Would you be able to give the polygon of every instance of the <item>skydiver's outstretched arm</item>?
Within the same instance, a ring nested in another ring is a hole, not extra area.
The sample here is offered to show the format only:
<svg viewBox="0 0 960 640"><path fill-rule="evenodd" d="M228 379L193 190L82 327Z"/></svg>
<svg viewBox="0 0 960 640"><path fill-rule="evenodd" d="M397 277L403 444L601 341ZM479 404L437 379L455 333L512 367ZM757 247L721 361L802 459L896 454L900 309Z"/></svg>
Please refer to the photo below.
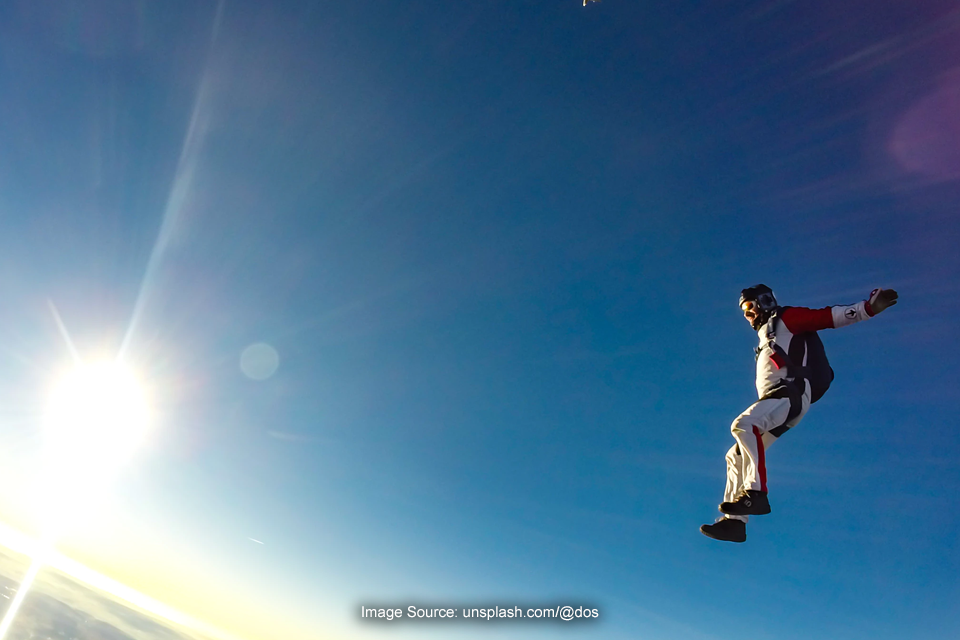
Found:
<svg viewBox="0 0 960 640"><path fill-rule="evenodd" d="M794 334L844 327L869 318L896 304L899 296L894 289L873 289L867 300L862 301L853 305L840 305L818 309L811 309L803 307L791 307L783 311L781 318L789 331Z"/></svg>

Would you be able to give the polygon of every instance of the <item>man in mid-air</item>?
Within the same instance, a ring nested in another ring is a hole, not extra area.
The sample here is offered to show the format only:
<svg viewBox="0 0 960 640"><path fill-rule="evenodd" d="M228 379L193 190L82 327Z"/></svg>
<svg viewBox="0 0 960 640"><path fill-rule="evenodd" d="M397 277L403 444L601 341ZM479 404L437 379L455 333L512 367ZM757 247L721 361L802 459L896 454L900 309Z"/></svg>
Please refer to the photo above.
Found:
<svg viewBox="0 0 960 640"><path fill-rule="evenodd" d="M732 422L731 430L736 444L726 453L727 479L723 502L719 508L723 515L713 524L701 525L701 532L708 537L723 541L744 542L746 538L745 526L749 515L770 514L766 478L765 451L781 435L800 422L812 403L817 401L829 387L833 374L816 331L824 329L840 328L872 317L897 303L898 295L894 290L874 289L866 300L853 305L812 309L801 307L780 307L771 289L762 284L743 290L740 297L740 306L745 318L759 334L759 345L756 349L756 385L759 399Z"/></svg>

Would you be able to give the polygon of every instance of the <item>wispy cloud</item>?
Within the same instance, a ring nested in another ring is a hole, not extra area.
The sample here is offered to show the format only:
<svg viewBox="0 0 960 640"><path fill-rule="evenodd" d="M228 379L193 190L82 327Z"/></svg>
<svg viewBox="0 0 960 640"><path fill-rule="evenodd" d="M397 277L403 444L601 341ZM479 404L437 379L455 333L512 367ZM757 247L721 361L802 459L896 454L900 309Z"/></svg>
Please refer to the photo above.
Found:
<svg viewBox="0 0 960 640"><path fill-rule="evenodd" d="M314 443L322 441L320 437L294 433L285 432L273 430L268 430L267 433L270 437L283 441L302 443Z"/></svg>
<svg viewBox="0 0 960 640"><path fill-rule="evenodd" d="M944 36L960 28L960 11L955 11L925 24L921 27L868 46L852 53L814 73L813 78L851 69L865 72L891 61L931 41Z"/></svg>

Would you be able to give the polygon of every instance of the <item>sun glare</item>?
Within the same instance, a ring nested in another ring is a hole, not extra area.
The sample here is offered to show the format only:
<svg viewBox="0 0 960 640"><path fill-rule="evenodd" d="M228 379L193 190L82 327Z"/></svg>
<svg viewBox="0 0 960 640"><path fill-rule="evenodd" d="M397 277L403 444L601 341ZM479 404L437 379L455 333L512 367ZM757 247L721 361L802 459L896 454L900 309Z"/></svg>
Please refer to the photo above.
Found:
<svg viewBox="0 0 960 640"><path fill-rule="evenodd" d="M86 364L79 362L55 382L44 417L44 463L36 501L42 521L43 538L31 553L33 561L14 598L0 622L0 640L5 637L37 574L49 559L57 535L63 527L73 524L84 513L90 513L90 508L107 488L107 483L143 440L150 425L149 405L145 389L131 370L115 361Z"/></svg>
<svg viewBox="0 0 960 640"><path fill-rule="evenodd" d="M100 477L118 469L131 455L144 438L150 425L150 410L146 392L137 377L130 369L116 362L101 362L93 364L79 364L60 378L56 383L51 394L44 422L44 437L48 466L47 475L69 477L71 483L87 478Z"/></svg>

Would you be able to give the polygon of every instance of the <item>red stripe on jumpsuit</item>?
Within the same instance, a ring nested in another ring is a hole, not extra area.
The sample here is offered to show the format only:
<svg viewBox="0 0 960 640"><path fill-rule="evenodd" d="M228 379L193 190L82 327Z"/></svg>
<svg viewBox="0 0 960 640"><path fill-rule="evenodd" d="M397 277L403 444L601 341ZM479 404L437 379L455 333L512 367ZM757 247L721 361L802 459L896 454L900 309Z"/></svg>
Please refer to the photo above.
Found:
<svg viewBox="0 0 960 640"><path fill-rule="evenodd" d="M767 491L764 447L762 439L762 435L756 426L753 426L753 432L756 438L758 455L757 465L760 482L760 490L764 492Z"/></svg>

